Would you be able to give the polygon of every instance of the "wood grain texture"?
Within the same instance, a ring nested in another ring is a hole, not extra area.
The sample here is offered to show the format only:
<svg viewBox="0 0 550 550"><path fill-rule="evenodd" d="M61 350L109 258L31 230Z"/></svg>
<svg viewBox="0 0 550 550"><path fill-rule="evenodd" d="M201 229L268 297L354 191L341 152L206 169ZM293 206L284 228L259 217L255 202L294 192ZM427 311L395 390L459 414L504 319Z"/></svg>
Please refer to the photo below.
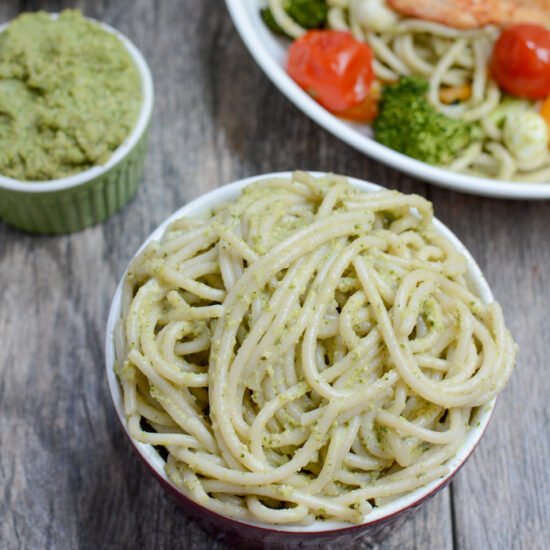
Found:
<svg viewBox="0 0 550 550"><path fill-rule="evenodd" d="M85 0L78 2L4 0L0 5L0 21L6 21L25 10L45 9L52 12L71 5L115 26L130 37L144 53L155 77L156 101L145 177L135 199L106 223L77 234L53 238L27 235L0 224L0 549L33 548L138 548L206 550L228 548L211 533L205 533L145 470L123 436L110 401L104 374L104 330L111 297L124 267L145 237L169 214L199 194L239 178L273 170L298 168L334 171L371 180L407 192L414 191L434 200L438 216L460 236L479 262L502 305L522 352L511 383L500 399L494 419L480 447L449 489L440 493L382 540L366 540L357 548L404 549L547 548L550 537L550 387L548 352L550 341L550 203L501 202L447 192L413 180L364 157L317 127L281 96L257 68L238 37L220 0Z"/></svg>

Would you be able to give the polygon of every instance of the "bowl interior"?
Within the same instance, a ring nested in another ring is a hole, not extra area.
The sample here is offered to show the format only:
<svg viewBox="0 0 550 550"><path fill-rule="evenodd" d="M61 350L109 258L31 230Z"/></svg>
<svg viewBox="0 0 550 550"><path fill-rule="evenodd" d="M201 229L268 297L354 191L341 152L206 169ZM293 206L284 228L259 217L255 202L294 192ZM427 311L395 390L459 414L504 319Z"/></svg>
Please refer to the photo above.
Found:
<svg viewBox="0 0 550 550"><path fill-rule="evenodd" d="M482 436L493 412L495 401L495 400L477 410L477 418L469 432L465 441L458 453L448 462L449 474L401 497L388 504L375 508L367 517L363 525L386 519L418 503L442 487L451 478L470 455ZM109 388L118 416L128 436L137 451L158 477L165 481L174 491L183 495L167 476L164 470L165 462L153 446L135 441L129 436L123 405L123 400L120 386L114 370L115 354L113 339L114 326L120 317L122 283L126 275L126 270L114 294L108 320L106 335L106 365ZM238 197L242 188L258 180L273 177L290 177L292 172L281 172L247 178L216 189L187 204L173 214L153 231L140 248L134 257L152 240L159 240L170 223L181 217L204 214L214 207ZM438 220L433 221L438 231L450 240L453 244L466 258L468 265L467 279L472 290L485 302L491 302L493 298L491 291L481 271L470 254L454 234ZM335 521L317 521L308 526L274 525L257 522L249 522L228 518L229 520L275 531L314 533L349 529L357 526ZM367 193L382 189L379 185L353 178L348 178L351 184ZM324 174L313 172L314 177Z"/></svg>
<svg viewBox="0 0 550 550"><path fill-rule="evenodd" d="M154 93L153 81L150 70L143 56L136 46L125 36L119 31L105 23L88 18L98 24L106 31L117 36L129 53L139 73L141 82L142 104L136 123L132 131L123 142L112 154L105 164L96 166L70 176L54 180L44 181L22 181L0 175L0 188L27 193L43 193L67 189L91 180L108 171L122 159L136 144L147 128L152 112ZM0 26L0 33L9 26L9 22ZM51 13L52 18L58 17L56 13Z"/></svg>

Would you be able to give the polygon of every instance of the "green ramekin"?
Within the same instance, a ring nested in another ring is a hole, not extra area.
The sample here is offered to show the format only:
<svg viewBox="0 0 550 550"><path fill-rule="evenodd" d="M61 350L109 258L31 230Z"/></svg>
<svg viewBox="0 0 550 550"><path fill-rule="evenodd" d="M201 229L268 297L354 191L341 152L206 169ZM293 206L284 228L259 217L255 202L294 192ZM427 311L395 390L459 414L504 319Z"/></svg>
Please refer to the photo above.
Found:
<svg viewBox="0 0 550 550"><path fill-rule="evenodd" d="M128 137L114 152L106 163L65 178L55 180L32 182L20 181L0 175L0 218L8 224L30 232L46 234L57 234L75 232L103 221L123 206L134 194L141 179L146 154L149 122L151 118L154 94L151 74L146 62L139 50L123 35L115 29L103 23L98 23L106 30L114 34L119 38L130 54L140 74L142 86L142 104L137 123ZM0 32L7 26L2 25Z"/></svg>

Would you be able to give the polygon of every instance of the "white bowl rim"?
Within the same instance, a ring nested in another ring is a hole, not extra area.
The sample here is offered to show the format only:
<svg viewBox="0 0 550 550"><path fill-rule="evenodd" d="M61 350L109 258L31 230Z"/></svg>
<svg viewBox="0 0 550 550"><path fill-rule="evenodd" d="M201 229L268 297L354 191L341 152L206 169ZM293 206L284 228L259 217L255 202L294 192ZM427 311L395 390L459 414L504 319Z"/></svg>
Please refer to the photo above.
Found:
<svg viewBox="0 0 550 550"><path fill-rule="evenodd" d="M140 457L161 482L182 498L213 515L244 526L280 533L287 533L296 535L342 533L347 530L359 528L386 520L419 504L441 488L452 478L469 457L479 442L491 418L496 402L496 398L482 407L478 415L478 423L469 430L466 440L456 455L448 462L449 472L446 476L433 481L385 505L373 509L362 524L351 524L333 521L317 521L309 526L277 525L238 519L215 512L184 495L180 490L168 477L164 469L164 461L152 445L139 442L131 437L124 412L121 389L114 369L115 361L115 353L113 341L113 331L120 314L122 286L127 273L127 267L116 288L109 313L106 330L105 353L108 386L119 419L127 436ZM213 207L236 198L244 187L260 180L281 177L289 178L293 172L275 172L245 178L212 190L191 201L168 217L147 237L129 263L153 240L159 240L170 223L183 216L196 215L207 212ZM455 235L441 222L434 217L434 225L466 258L468 265L468 274L475 291L484 302L489 303L493 301L493 295L487 282L472 256ZM386 189L379 185L355 178L347 177L351 184L364 191L369 192ZM322 172L308 172L317 178L326 174Z"/></svg>
<svg viewBox="0 0 550 550"><path fill-rule="evenodd" d="M271 55L257 30L255 23L250 16L250 3L258 0L225 0L228 10L240 36L255 61L278 89L307 116L339 139L365 154L385 164L412 176L429 182L437 186L471 194L497 198L539 200L550 199L550 183L541 183L509 181L472 176L433 166L407 156L377 142L372 138L358 132L353 126L338 118L322 107L293 81L287 73Z"/></svg>
<svg viewBox="0 0 550 550"><path fill-rule="evenodd" d="M88 182L107 172L130 152L145 132L151 116L154 98L154 89L152 76L147 63L138 48L123 34L113 27L101 21L87 17L85 18L97 24L110 33L115 35L120 40L131 56L140 76L141 83L142 101L139 116L132 131L111 155L105 164L96 166L67 177L49 180L27 181L13 179L0 174L0 188L27 193L45 193L65 190ZM0 25L0 33L10 25L11 21ZM58 13L49 13L54 19Z"/></svg>

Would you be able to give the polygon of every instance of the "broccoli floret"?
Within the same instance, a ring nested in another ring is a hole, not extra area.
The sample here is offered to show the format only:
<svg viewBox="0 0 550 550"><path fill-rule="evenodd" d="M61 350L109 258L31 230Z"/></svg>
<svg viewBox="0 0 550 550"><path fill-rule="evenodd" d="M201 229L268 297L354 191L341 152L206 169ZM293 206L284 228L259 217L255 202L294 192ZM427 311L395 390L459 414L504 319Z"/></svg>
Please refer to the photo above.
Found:
<svg viewBox="0 0 550 550"><path fill-rule="evenodd" d="M380 143L409 156L434 165L445 165L455 159L458 153L469 145L476 137L478 128L471 124L460 120L452 119L436 111L427 101L428 82L420 77L402 77L398 83L386 86L382 95L379 114L374 124L375 137Z"/></svg>
<svg viewBox="0 0 550 550"><path fill-rule="evenodd" d="M285 3L285 10L291 18L295 20L299 25L307 29L322 28L325 24L327 19L328 7L325 0L287 0Z"/></svg>
<svg viewBox="0 0 550 550"><path fill-rule="evenodd" d="M270 8L265 8L260 11L262 19L267 27L275 34L286 35L283 29L279 26L274 17Z"/></svg>
<svg viewBox="0 0 550 550"><path fill-rule="evenodd" d="M327 19L328 7L326 0L284 0L283 6L287 14L298 24L304 28L309 29L321 28L324 27ZM286 34L277 23L270 9L266 8L261 11L261 17L268 28L273 32L277 34Z"/></svg>

